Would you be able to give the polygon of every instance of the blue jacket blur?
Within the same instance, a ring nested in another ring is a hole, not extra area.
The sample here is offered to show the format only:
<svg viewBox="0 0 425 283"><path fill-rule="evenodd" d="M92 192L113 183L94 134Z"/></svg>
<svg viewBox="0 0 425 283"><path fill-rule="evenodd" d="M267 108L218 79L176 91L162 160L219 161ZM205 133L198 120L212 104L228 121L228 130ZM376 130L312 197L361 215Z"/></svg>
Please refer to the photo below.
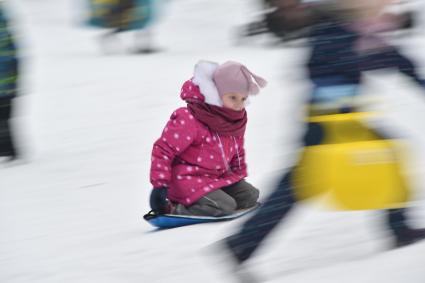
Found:
<svg viewBox="0 0 425 283"><path fill-rule="evenodd" d="M366 71L389 68L393 68L398 70L409 77L422 86L424 86L424 80L418 76L413 62L399 52L396 47L388 45L388 46L375 52L359 53L354 49L356 41L360 38L359 34L347 28L345 23L332 16L322 16L320 21L312 29L310 39L311 53L307 64L309 76L315 87L342 85L356 85L361 84L362 72Z"/></svg>
<svg viewBox="0 0 425 283"><path fill-rule="evenodd" d="M119 31L126 31L142 29L150 25L154 19L157 8L156 0L122 0L118 1L114 0L89 0L89 6L91 15L88 24L95 27L116 29Z"/></svg>
<svg viewBox="0 0 425 283"><path fill-rule="evenodd" d="M4 11L2 4L0 2L0 98L13 98L16 94L17 90L18 68L18 62L14 40L8 28L8 22L6 17Z"/></svg>

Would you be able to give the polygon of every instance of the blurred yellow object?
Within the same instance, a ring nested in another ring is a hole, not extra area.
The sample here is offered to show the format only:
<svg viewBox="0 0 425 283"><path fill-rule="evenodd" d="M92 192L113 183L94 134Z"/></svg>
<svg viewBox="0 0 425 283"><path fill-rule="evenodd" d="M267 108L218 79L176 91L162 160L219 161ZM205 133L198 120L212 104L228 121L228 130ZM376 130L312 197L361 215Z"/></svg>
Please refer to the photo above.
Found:
<svg viewBox="0 0 425 283"><path fill-rule="evenodd" d="M319 123L324 133L323 141L319 145L307 146L303 150L299 166L295 169L294 178L295 191L299 199L306 199L321 195L326 195L327 204L337 209L350 210L365 210L403 207L409 196L407 181L403 175L401 161L402 143L399 141L381 138L365 125L363 120L374 114L361 112L340 114L322 115L310 117L308 121L312 123Z"/></svg>

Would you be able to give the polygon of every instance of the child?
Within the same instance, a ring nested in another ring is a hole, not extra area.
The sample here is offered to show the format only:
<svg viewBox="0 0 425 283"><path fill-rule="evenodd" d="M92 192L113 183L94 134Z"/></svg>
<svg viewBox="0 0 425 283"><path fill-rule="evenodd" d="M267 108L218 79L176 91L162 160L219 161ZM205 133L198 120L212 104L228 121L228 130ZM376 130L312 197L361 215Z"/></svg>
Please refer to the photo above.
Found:
<svg viewBox="0 0 425 283"><path fill-rule="evenodd" d="M342 113L355 111L355 107L345 106L345 98L355 96L358 91L364 71L388 68L396 68L420 86L425 87L424 80L418 76L413 62L399 52L395 47L388 44L376 33L389 27L386 22L382 27L382 22L375 22L384 6L385 2L362 0L351 0L339 1L335 0L333 5L325 10L321 21L312 29L311 42L312 51L307 64L310 79L313 84L313 91L310 102L310 106L319 106L332 102L333 108L326 109L327 113ZM248 260L260 246L269 234L285 217L297 202L293 186L293 168L283 175L276 187L260 208L242 227L238 232L225 239L223 243L234 261L239 266ZM408 222L405 208L385 210L387 225L393 237L395 247L405 246L416 242L425 239L425 229L417 229L411 226ZM313 125L309 124L303 142L307 146L320 144L323 137L323 132ZM366 5L376 4L371 8ZM341 6L351 4L352 6Z"/></svg>
<svg viewBox="0 0 425 283"><path fill-rule="evenodd" d="M187 103L187 107L181 107L172 114L161 136L154 144L152 154L150 177L153 188L150 199L150 204L154 212L189 215L220 216L232 214L237 210L255 206L260 192L245 180L247 176L244 145L244 136L247 119L245 104L249 95L253 95L259 93L259 87L265 87L266 81L250 72L245 66L239 63L230 61L220 65L212 62L200 61L195 67L193 78L185 82L181 90L181 98Z"/></svg>

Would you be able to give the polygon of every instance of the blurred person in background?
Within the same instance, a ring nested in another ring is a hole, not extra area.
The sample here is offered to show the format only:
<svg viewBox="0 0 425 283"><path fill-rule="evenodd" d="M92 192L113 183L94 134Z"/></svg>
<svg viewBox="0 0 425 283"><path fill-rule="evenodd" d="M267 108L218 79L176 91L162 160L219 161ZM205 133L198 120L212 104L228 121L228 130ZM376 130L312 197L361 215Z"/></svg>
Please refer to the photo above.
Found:
<svg viewBox="0 0 425 283"><path fill-rule="evenodd" d="M270 32L274 34L279 38L286 40L299 37L303 35L303 31L314 23L315 19L313 11L310 7L310 4L305 4L299 0L262 0L264 9L263 19L257 22L254 22L248 25L245 32L247 36L253 35L265 32Z"/></svg>
<svg viewBox="0 0 425 283"><path fill-rule="evenodd" d="M322 4L328 2L325 0L261 0L261 19L250 23L243 27L240 32L240 36L244 37L248 37L266 33L270 33L282 41L286 41L308 37L311 27L317 23L320 19L321 9ZM410 8L399 11L398 6L394 4L393 11L386 11L380 16L393 22L397 22L397 29L404 29L414 27L414 14Z"/></svg>
<svg viewBox="0 0 425 283"><path fill-rule="evenodd" d="M257 94L260 87L265 87L265 80L249 71L247 67L237 62L229 61L223 64L206 61L200 61L195 67L193 78L183 84L180 95L182 100L187 103L187 107L181 107L172 114L160 137L153 145L150 178L153 188L150 198L150 204L153 211L159 214L168 213L183 215L221 216L233 214L240 209L246 209L256 206L259 195L259 191L244 179L247 177L247 169L244 146L244 137L247 120L247 113L245 109L245 104L249 95Z"/></svg>
<svg viewBox="0 0 425 283"><path fill-rule="evenodd" d="M157 51L153 43L152 25L157 7L155 2L156 0L90 0L91 14L89 24L96 27L110 29L101 38L100 42L103 50L107 53L112 53L117 46L118 41L118 37L121 33L134 31L134 46L129 50L134 53L151 53Z"/></svg>
<svg viewBox="0 0 425 283"><path fill-rule="evenodd" d="M5 6L2 0L0 2L0 157L5 157L10 161L17 159L18 155L17 149L13 137L13 128L11 124L11 118L13 110L14 99L18 92L18 86L19 68L17 50L11 30L9 26L9 21L5 13Z"/></svg>
<svg viewBox="0 0 425 283"><path fill-rule="evenodd" d="M324 3L320 10L320 18L312 30L310 35L311 53L306 65L313 88L309 101L310 108L317 107L328 114L358 112L357 106L344 103L346 98L352 98L359 92L362 81L362 72L381 69L395 69L410 78L412 82L425 88L425 81L418 73L414 62L401 53L396 47L389 44L382 36L380 32L396 29L398 23L381 16L384 9L392 1L384 0L347 0L343 1L335 0ZM283 175L275 188L251 218L246 221L238 231L220 242L222 246L237 267L241 267L253 255L276 225L282 222L297 202L293 180L295 166ZM413 228L408 222L406 215L406 208L384 210L386 215L386 224L394 240L394 247L402 247L416 242L425 239L425 229ZM323 139L323 132L312 124L308 124L303 141L304 146L319 145ZM320 108L321 104L326 104L328 108Z"/></svg>
<svg viewBox="0 0 425 283"><path fill-rule="evenodd" d="M248 37L266 33L270 33L274 35L279 39L283 41L305 37L308 32L308 28L314 23L315 19L314 10L310 8L310 3L304 4L303 1L297 0L261 0L261 19L250 23L243 27L240 32L240 36L244 37Z"/></svg>

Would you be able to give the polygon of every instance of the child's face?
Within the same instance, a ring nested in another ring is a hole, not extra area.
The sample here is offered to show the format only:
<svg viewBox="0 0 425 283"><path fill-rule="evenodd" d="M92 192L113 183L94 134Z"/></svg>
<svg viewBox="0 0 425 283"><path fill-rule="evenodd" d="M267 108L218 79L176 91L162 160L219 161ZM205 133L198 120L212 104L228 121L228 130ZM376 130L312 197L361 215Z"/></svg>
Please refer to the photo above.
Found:
<svg viewBox="0 0 425 283"><path fill-rule="evenodd" d="M226 108L233 109L231 110L239 111L243 110L245 106L245 102L247 98L243 95L238 93L227 93L222 96L223 106Z"/></svg>

